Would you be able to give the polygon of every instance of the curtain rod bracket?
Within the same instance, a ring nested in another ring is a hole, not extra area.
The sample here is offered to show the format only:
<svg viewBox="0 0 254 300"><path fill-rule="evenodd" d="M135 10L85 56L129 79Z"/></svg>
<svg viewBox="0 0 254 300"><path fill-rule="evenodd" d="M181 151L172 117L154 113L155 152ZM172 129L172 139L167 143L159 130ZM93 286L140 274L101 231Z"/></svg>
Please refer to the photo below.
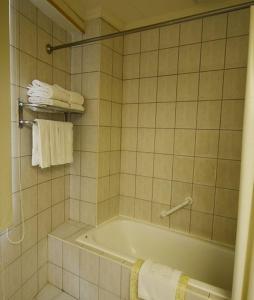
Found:
<svg viewBox="0 0 254 300"><path fill-rule="evenodd" d="M46 51L48 54L52 54L53 50L53 49L52 45L48 44L46 46Z"/></svg>

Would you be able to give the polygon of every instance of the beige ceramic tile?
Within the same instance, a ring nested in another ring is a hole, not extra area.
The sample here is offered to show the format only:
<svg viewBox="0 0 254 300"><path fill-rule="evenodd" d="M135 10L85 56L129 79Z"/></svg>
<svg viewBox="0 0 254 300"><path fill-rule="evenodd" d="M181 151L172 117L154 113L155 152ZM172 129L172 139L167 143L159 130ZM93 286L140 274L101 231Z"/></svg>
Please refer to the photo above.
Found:
<svg viewBox="0 0 254 300"><path fill-rule="evenodd" d="M203 101L198 104L198 111L197 128L200 129L219 129L220 125L221 109L221 101Z"/></svg>
<svg viewBox="0 0 254 300"><path fill-rule="evenodd" d="M145 52L141 53L140 60L140 77L148 77L157 76L158 62L158 51L148 51L150 52Z"/></svg>
<svg viewBox="0 0 254 300"><path fill-rule="evenodd" d="M246 68L236 68L238 69L233 69L225 70L223 92L223 99L243 99L245 95L245 91L246 73Z"/></svg>
<svg viewBox="0 0 254 300"><path fill-rule="evenodd" d="M178 102L176 106L176 128L196 128L197 105L197 102Z"/></svg>
<svg viewBox="0 0 254 300"><path fill-rule="evenodd" d="M192 182L193 175L194 159L193 157L177 156L174 157L173 170L173 180L185 182Z"/></svg>
<svg viewBox="0 0 254 300"><path fill-rule="evenodd" d="M130 55L124 56L123 63L123 78L126 79L138 78L139 76L139 67L140 55L138 54L134 54Z"/></svg>
<svg viewBox="0 0 254 300"><path fill-rule="evenodd" d="M137 127L138 115L138 105L136 104L124 104L122 107L122 127Z"/></svg>
<svg viewBox="0 0 254 300"><path fill-rule="evenodd" d="M171 205L174 206L175 206L181 203L185 200L186 197L191 197L192 195L192 184L190 183L180 182L176 181L172 181L172 201ZM188 208L187 206L186 208Z"/></svg>
<svg viewBox="0 0 254 300"><path fill-rule="evenodd" d="M199 74L200 73L191 73L189 74L183 74L178 76L178 81L177 96L177 100L182 101L196 101L198 97Z"/></svg>
<svg viewBox="0 0 254 300"><path fill-rule="evenodd" d="M194 183L206 185L210 186L214 186L216 179L216 175L217 161L216 159L204 158L195 158L194 177Z"/></svg>
<svg viewBox="0 0 254 300"><path fill-rule="evenodd" d="M200 73L199 94L199 99L202 100L213 100L222 99L222 95L223 77L223 71L213 71L211 72L202 72Z"/></svg>
<svg viewBox="0 0 254 300"><path fill-rule="evenodd" d="M138 140L137 151L144 152L154 152L154 147L155 133L155 129L140 128L139 130L138 128Z"/></svg>
<svg viewBox="0 0 254 300"><path fill-rule="evenodd" d="M136 176L136 198L142 199L145 200L152 200L152 179L153 178L149 177Z"/></svg>
<svg viewBox="0 0 254 300"><path fill-rule="evenodd" d="M159 41L159 29L151 29L153 30L149 30L141 32L141 51L150 51L158 49Z"/></svg>
<svg viewBox="0 0 254 300"><path fill-rule="evenodd" d="M239 37L230 38L227 40L226 55L226 60L225 64L226 68L246 67L247 63L248 47L248 36L243 36Z"/></svg>
<svg viewBox="0 0 254 300"><path fill-rule="evenodd" d="M152 202L143 200L137 199L135 201L135 218L140 219L146 221L151 221L151 203Z"/></svg>
<svg viewBox="0 0 254 300"><path fill-rule="evenodd" d="M154 162L154 177L159 178L166 179L170 180L172 177L172 173L173 157L172 155L156 154L155 153Z"/></svg>
<svg viewBox="0 0 254 300"><path fill-rule="evenodd" d="M139 109L138 122L138 126L141 127L155 128L155 124L156 104L155 103L150 103L152 104L139 104Z"/></svg>
<svg viewBox="0 0 254 300"><path fill-rule="evenodd" d="M156 129L155 138L155 153L168 154L173 154L174 136L174 130L172 129Z"/></svg>
<svg viewBox="0 0 254 300"><path fill-rule="evenodd" d="M193 201L192 208L193 210L202 212L207 213L213 213L214 206L215 188L213 187L206 186L202 185L198 185L194 184L193 189Z"/></svg>
<svg viewBox="0 0 254 300"><path fill-rule="evenodd" d="M152 153L146 153L138 152L137 155L137 175L148 176L150 176L150 178L153 174L153 166L154 154Z"/></svg>
<svg viewBox="0 0 254 300"><path fill-rule="evenodd" d="M122 150L135 151L136 151L137 143L137 129L135 128L123 128L122 130L121 147Z"/></svg>
<svg viewBox="0 0 254 300"><path fill-rule="evenodd" d="M135 177L134 175L122 174L121 173L120 180L120 195L131 197L134 197L135 193Z"/></svg>
<svg viewBox="0 0 254 300"><path fill-rule="evenodd" d="M133 33L135 34L126 35L124 38L124 54L128 54L137 53L140 51L140 33Z"/></svg>
<svg viewBox="0 0 254 300"><path fill-rule="evenodd" d="M163 210L169 210L170 208L170 206L168 205L157 203L152 203L152 215L151 222L155 224L157 224L163 226L169 227L169 218L161 218L161 216L160 215Z"/></svg>
<svg viewBox="0 0 254 300"><path fill-rule="evenodd" d="M228 218L219 217L215 216L214 218L213 231L213 239L223 243L229 244L233 244L235 243L236 229L236 220Z"/></svg>
<svg viewBox="0 0 254 300"><path fill-rule="evenodd" d="M217 130L197 130L196 137L196 143L195 152L196 156L205 157L209 157L213 158L217 157L218 149L219 135L219 131Z"/></svg>
<svg viewBox="0 0 254 300"><path fill-rule="evenodd" d="M249 22L250 14L249 9L241 9L243 10L239 10L229 13L228 18L228 31L227 33L229 37L233 36L237 36L241 35L248 34L249 30Z"/></svg>
<svg viewBox="0 0 254 300"><path fill-rule="evenodd" d="M199 71L200 61L200 57L201 45L199 44L192 44L194 45L189 45L180 47L179 52L179 59L178 72L181 73L197 72Z"/></svg>
<svg viewBox="0 0 254 300"><path fill-rule="evenodd" d="M158 74L159 76L175 74L177 73L178 55L178 48L167 48L169 49L164 49L159 51L159 61Z"/></svg>
<svg viewBox="0 0 254 300"><path fill-rule="evenodd" d="M136 103L138 102L139 94L139 80L137 79L133 79L131 80L124 80L123 83L123 103Z"/></svg>
<svg viewBox="0 0 254 300"><path fill-rule="evenodd" d="M156 128L174 128L175 124L175 107L176 107L175 103L157 103L156 118Z"/></svg>
<svg viewBox="0 0 254 300"><path fill-rule="evenodd" d="M193 234L210 239L212 234L212 231L213 219L212 215L202 213L193 211L191 213L191 219L190 232Z"/></svg>
<svg viewBox="0 0 254 300"><path fill-rule="evenodd" d="M125 151L121 151L121 171L122 173L135 174L136 170L136 152Z"/></svg>
<svg viewBox="0 0 254 300"><path fill-rule="evenodd" d="M174 153L174 154L181 155L187 155L192 156L194 155L195 139L196 137L195 130L189 129L177 129L176 128L175 133Z"/></svg>
<svg viewBox="0 0 254 300"><path fill-rule="evenodd" d="M183 45L188 44L192 44L196 43L201 42L202 25L202 21L201 19L197 19L197 20L186 22L181 23L180 29L180 44Z"/></svg>
<svg viewBox="0 0 254 300"><path fill-rule="evenodd" d="M156 102L157 88L157 77L153 77L151 78L146 78L140 79L139 96L139 102L144 102L142 103L151 102Z"/></svg>
<svg viewBox="0 0 254 300"><path fill-rule="evenodd" d="M215 206L214 211L216 215L221 216L233 218L237 218L238 202L239 193L235 190L231 190L218 188L216 189L215 200Z"/></svg>
<svg viewBox="0 0 254 300"><path fill-rule="evenodd" d="M171 75L173 76L166 76L158 77L158 85L157 98L157 102L168 102L175 101L176 99L177 76L175 75Z"/></svg>
<svg viewBox="0 0 254 300"><path fill-rule="evenodd" d="M184 232L189 232L190 224L190 212L188 209L184 209L177 212L173 215L170 218L170 227L176 230Z"/></svg>
<svg viewBox="0 0 254 300"><path fill-rule="evenodd" d="M216 185L219 187L233 189L238 189L239 187L240 173L240 163L239 161L227 160L219 160L218 162L217 177L217 181Z"/></svg>
<svg viewBox="0 0 254 300"><path fill-rule="evenodd" d="M202 47L201 62L201 71L215 70L224 68L224 63L225 49L226 41L227 40L223 39L221 40L211 41L203 43Z"/></svg>
<svg viewBox="0 0 254 300"><path fill-rule="evenodd" d="M242 128L243 120L243 116L244 102L242 101L237 100L233 100L231 101L223 101L222 104L221 126L221 129L232 130L241 130Z"/></svg>
<svg viewBox="0 0 254 300"><path fill-rule="evenodd" d="M221 130L220 132L220 136L219 151L218 156L219 158L230 159L241 159L242 133L239 131L229 131Z"/></svg>
<svg viewBox="0 0 254 300"><path fill-rule="evenodd" d="M162 48L167 48L171 47L178 46L179 42L179 33L180 25L178 24L174 25L171 25L160 28L160 40L159 47Z"/></svg>
<svg viewBox="0 0 254 300"><path fill-rule="evenodd" d="M170 205L171 199L171 181L167 180L154 178L153 183L153 202Z"/></svg>
<svg viewBox="0 0 254 300"><path fill-rule="evenodd" d="M226 37L227 25L227 14L219 14L221 15L210 16L212 17L207 17L203 19L203 25L202 40L205 41L219 39L224 38Z"/></svg>

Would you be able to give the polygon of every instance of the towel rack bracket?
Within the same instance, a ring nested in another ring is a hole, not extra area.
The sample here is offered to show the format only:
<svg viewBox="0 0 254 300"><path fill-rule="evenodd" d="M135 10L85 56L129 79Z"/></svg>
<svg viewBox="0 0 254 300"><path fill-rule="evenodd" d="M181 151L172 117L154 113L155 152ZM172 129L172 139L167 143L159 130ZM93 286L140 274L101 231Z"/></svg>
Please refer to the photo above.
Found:
<svg viewBox="0 0 254 300"><path fill-rule="evenodd" d="M18 100L18 112L19 128L23 128L25 126L23 125L32 126L34 122L35 121L24 120L24 108L28 108L34 112L47 113L64 113L64 120L68 122L70 114L74 113L75 114L82 114L83 112L77 110L64 108L49 105L41 104L37 104L24 102L20 97Z"/></svg>

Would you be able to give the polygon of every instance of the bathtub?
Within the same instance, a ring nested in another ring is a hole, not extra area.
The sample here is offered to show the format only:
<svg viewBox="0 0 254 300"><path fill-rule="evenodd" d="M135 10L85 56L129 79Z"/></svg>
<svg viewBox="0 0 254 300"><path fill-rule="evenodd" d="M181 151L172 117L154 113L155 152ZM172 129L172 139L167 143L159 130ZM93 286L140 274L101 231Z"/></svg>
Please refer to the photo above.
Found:
<svg viewBox="0 0 254 300"><path fill-rule="evenodd" d="M149 258L156 262L164 264L182 271L192 279L191 284L198 286L205 290L209 290L213 286L218 287L218 290L231 290L234 261L234 252L232 248L222 246L217 244L189 236L172 230L164 229L163 227L123 217L118 217L106 222L78 237L76 241L80 243L114 256L130 263L134 263L137 258L147 259ZM229 295L229 293L221 293L224 295Z"/></svg>

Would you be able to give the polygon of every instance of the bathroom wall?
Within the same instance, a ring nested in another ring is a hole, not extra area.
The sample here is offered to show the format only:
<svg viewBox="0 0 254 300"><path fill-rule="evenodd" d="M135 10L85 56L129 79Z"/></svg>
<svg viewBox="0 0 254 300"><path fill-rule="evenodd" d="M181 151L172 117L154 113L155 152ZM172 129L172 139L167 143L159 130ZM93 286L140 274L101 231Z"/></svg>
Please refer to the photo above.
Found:
<svg viewBox="0 0 254 300"><path fill-rule="evenodd" d="M68 168L62 167L56 167L43 170L31 166L31 128L18 129L17 100L19 96L26 100L26 86L35 78L51 83L55 82L66 87L70 88L70 50L61 50L50 56L45 52L45 44L50 43L58 44L67 41L68 37L67 33L55 24L39 11L27 0L18 1L12 0L11 5L11 14L10 23L11 31L10 42L11 64L11 105L12 153L12 180L14 215L14 226L9 230L11 239L16 240L22 237L21 214L21 199L23 203L25 223L25 237L23 243L16 245L12 245L8 242L6 233L0 234L0 263L1 267L0 280L4 281L0 286L0 299L31 299L47 281L47 234L55 228L65 220L65 202L69 197L68 193L69 183ZM34 119L37 115L26 110L23 118ZM19 193L19 165L20 167L22 193ZM45 117L60 119L61 116L50 116ZM2 298L5 291L6 298Z"/></svg>
<svg viewBox="0 0 254 300"><path fill-rule="evenodd" d="M120 214L162 225L227 244L234 244L235 240L239 182L242 129L248 38L249 10L241 10L235 12L215 16L125 36L124 42L122 124L121 155ZM160 219L160 212L181 203L187 195L193 197L193 205L177 212L169 218Z"/></svg>
<svg viewBox="0 0 254 300"><path fill-rule="evenodd" d="M72 62L71 77L72 89L84 94L86 111L82 117L73 116L73 121L75 125L74 132L75 142L74 163L70 170L71 174L70 187L70 217L72 220L79 221L92 225L97 224L118 214L119 208L120 156L121 112L122 90L122 50L123 42L122 38L118 38L71 49L72 51ZM116 30L100 18L87 23L85 38L109 33ZM74 36L72 40L77 40L82 38L82 36Z"/></svg>

